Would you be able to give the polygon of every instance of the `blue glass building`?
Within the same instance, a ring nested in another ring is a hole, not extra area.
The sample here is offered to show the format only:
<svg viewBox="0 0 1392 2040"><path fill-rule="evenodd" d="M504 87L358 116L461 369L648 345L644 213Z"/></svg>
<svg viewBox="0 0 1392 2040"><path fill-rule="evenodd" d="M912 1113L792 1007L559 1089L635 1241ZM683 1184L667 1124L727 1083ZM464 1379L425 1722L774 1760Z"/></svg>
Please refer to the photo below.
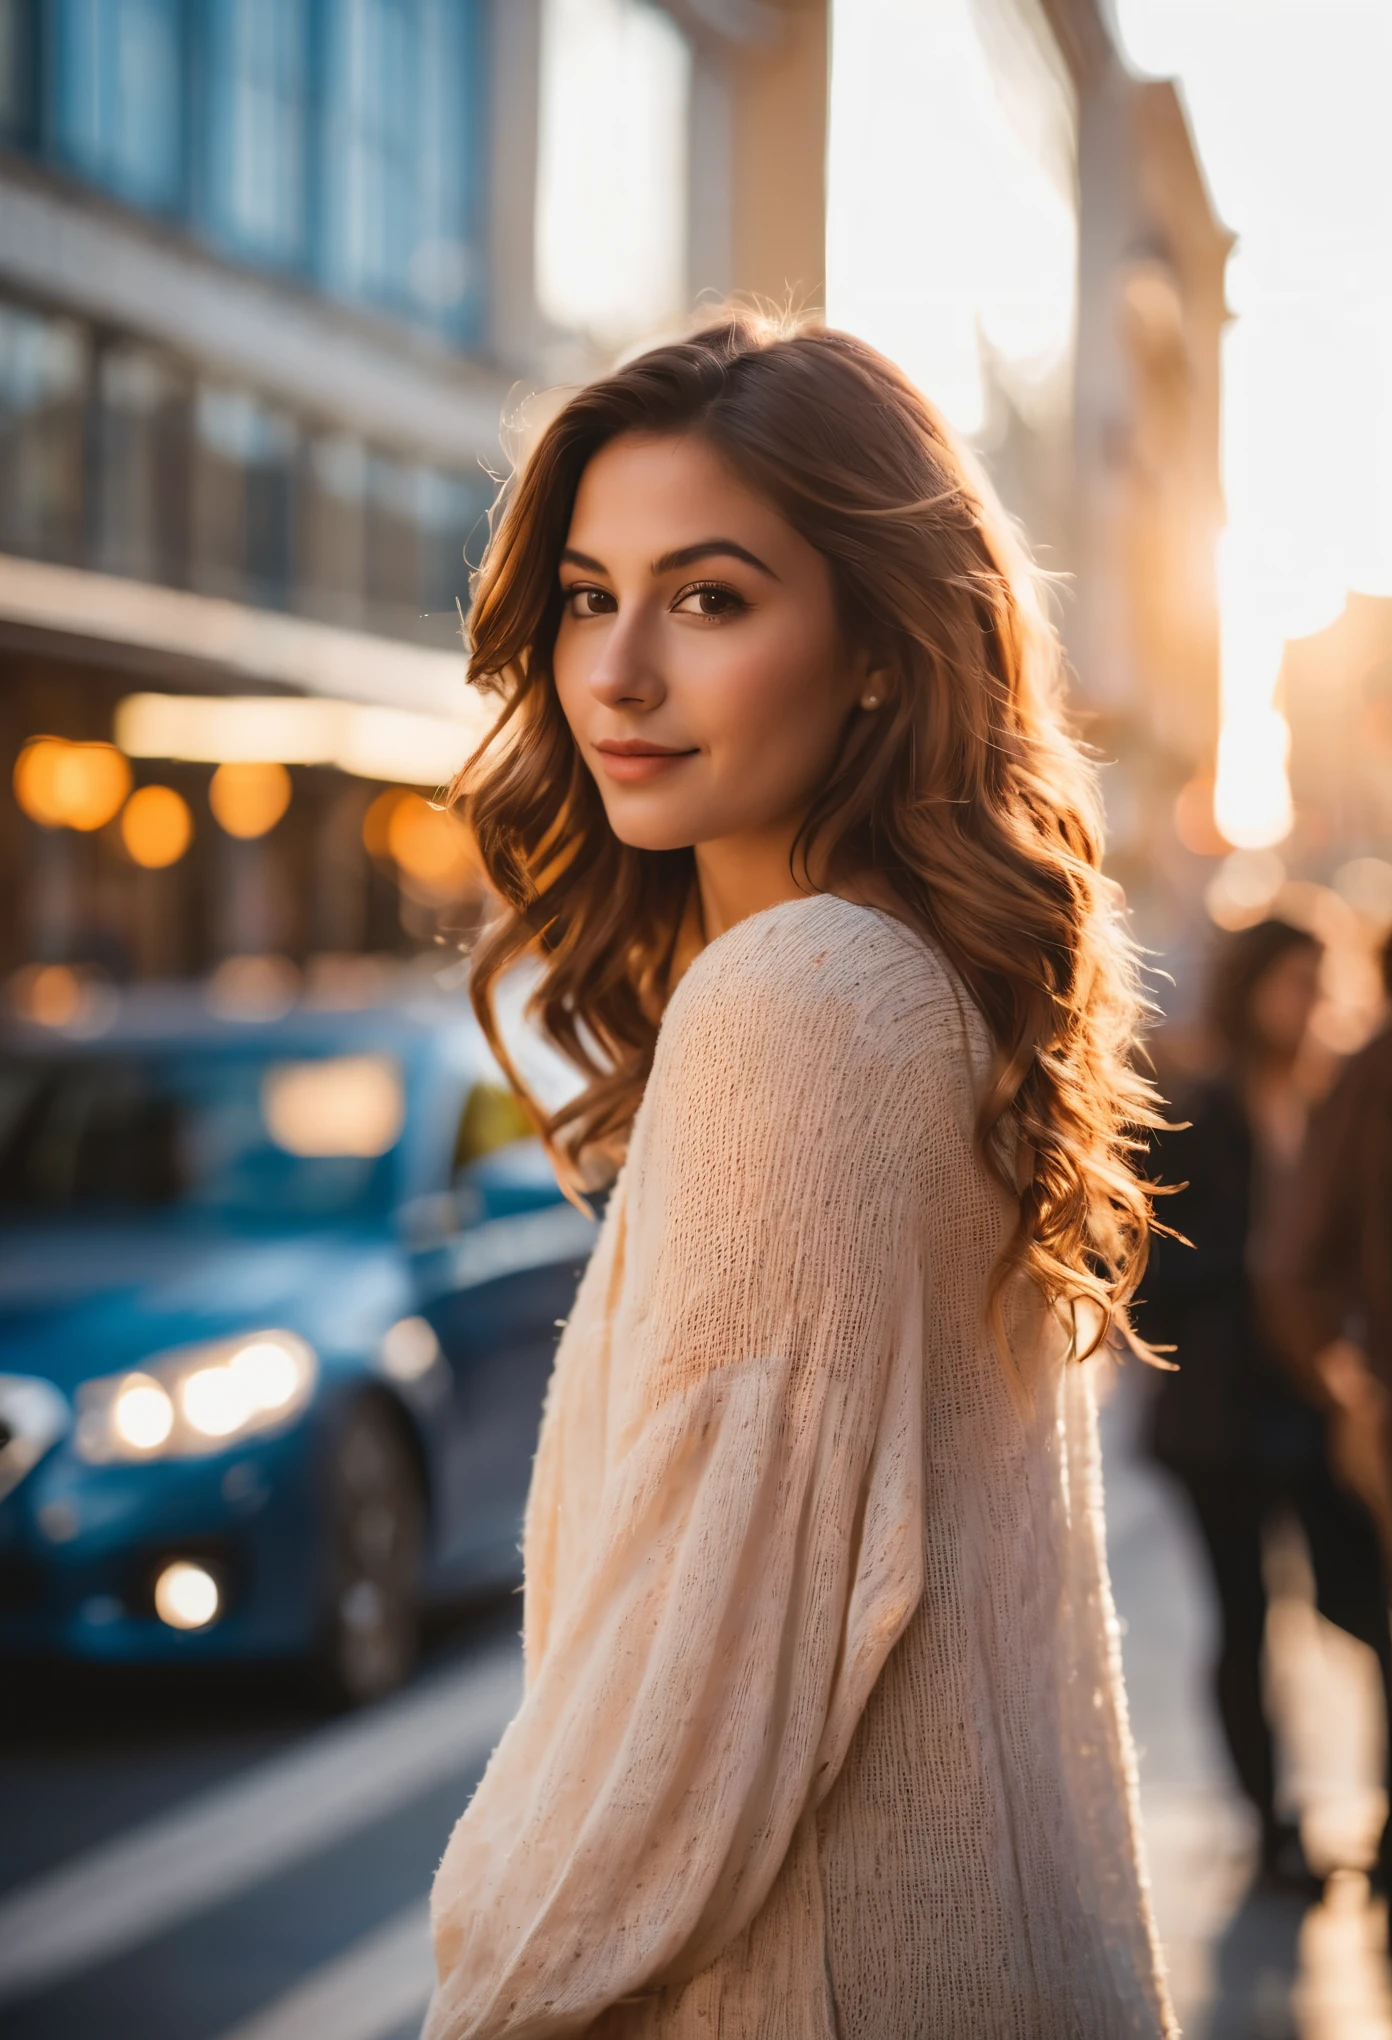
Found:
<svg viewBox="0 0 1392 2040"><path fill-rule="evenodd" d="M2 0L0 15L0 126L9 144L161 221L184 228L232 260L301 282L341 301L401 317L460 347L478 343L485 290L481 203L487 114L481 10L476 0Z"/></svg>
<svg viewBox="0 0 1392 2040"><path fill-rule="evenodd" d="M207 291L212 263L226 287L261 279L332 327L335 312L372 332L370 347L444 358L477 355L486 340L487 21L481 0L0 0L0 137L55 198L106 205L107 255L134 231L131 254L200 250L208 260L151 300L148 322L90 291L95 317L0 287L0 548L435 643L451 641L468 587L463 551L492 494L487 473L449 447L352 429L330 387L286 390L272 321L248 363L179 339L179 300ZM491 436L478 449L491 467Z"/></svg>
<svg viewBox="0 0 1392 2040"><path fill-rule="evenodd" d="M0 1004L18 966L55 962L138 976L187 974L254 950L306 968L322 954L419 948L453 936L452 905L413 898L370 810L394 789L385 757L379 775L287 759L294 798L262 838L230 840L209 793L213 757L129 760L133 785L164 783L187 805L188 845L168 867L135 869L119 816L89 831L39 815L11 776L33 737L112 743L126 695L302 692L459 719L467 702L459 632L505 453L500 428L529 389L582 377L622 334L587 309L625 269L643 318L668 317L700 289L777 291L820 265L826 0L0 0L0 861L20 882L0 890ZM755 174L770 152L805 202L808 258L785 254L789 198ZM541 287L548 248L569 256L569 294ZM632 224L659 187L668 194L655 239Z"/></svg>

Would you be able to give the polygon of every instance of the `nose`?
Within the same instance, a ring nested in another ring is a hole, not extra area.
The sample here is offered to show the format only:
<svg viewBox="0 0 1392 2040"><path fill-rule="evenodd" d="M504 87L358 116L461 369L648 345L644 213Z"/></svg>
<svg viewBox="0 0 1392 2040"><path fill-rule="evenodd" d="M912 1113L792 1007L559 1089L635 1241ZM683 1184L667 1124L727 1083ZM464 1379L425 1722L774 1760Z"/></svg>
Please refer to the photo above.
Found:
<svg viewBox="0 0 1392 2040"><path fill-rule="evenodd" d="M593 698L606 707L648 710L660 705L666 693L652 638L641 612L616 616L613 626L603 634L600 650L587 680Z"/></svg>

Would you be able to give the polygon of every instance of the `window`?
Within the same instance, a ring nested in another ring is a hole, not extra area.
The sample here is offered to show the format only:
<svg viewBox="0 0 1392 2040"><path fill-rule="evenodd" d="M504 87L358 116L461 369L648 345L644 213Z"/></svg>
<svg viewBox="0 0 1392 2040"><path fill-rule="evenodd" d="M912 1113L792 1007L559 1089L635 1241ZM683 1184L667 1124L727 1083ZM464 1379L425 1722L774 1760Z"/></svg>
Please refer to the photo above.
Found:
<svg viewBox="0 0 1392 2040"><path fill-rule="evenodd" d="M365 550L368 455L363 443L351 434L329 433L314 437L307 446L300 502L299 551L299 605L313 615L349 627L361 624L366 570Z"/></svg>
<svg viewBox="0 0 1392 2040"><path fill-rule="evenodd" d="M210 592L280 608L288 602L294 569L294 513L298 434L294 420L243 390L205 385L199 392L196 411L195 537L197 581Z"/></svg>
<svg viewBox="0 0 1392 2040"><path fill-rule="evenodd" d="M647 0L545 0L537 200L537 292L543 310L560 325L587 331L607 345L634 339L683 309L686 289L687 121L691 67L690 46L669 16Z"/></svg>
<svg viewBox="0 0 1392 2040"><path fill-rule="evenodd" d="M458 603L468 606L469 564L481 557L493 484L481 470L454 472L371 448L356 435L292 414L247 388L204 381L176 357L135 338L92 334L83 322L0 301L0 550L67 562L274 608L291 608L333 624L458 649Z"/></svg>
<svg viewBox="0 0 1392 2040"><path fill-rule="evenodd" d="M439 469L427 469L420 487L420 523L422 527L422 574L420 578L420 608L429 614L444 614L452 634L458 629L455 602L467 605L470 575L462 551L472 538L471 554L478 563L486 530L482 522L493 492L484 485L484 477L472 482L467 475L443 475Z"/></svg>
<svg viewBox="0 0 1392 2040"><path fill-rule="evenodd" d="M35 124L35 85L36 71L35 24L33 0L0 0L0 139L22 144L32 140Z"/></svg>
<svg viewBox="0 0 1392 2040"><path fill-rule="evenodd" d="M478 334L484 283L481 229L485 0L0 0L0 142L29 149L136 208L181 221L243 262L300 276L339 297L430 327L454 344L469 344Z"/></svg>
<svg viewBox="0 0 1392 2040"><path fill-rule="evenodd" d="M208 222L213 234L240 255L278 265L296 265L304 258L306 237L306 159L307 9L304 0L210 0L206 70L209 94Z"/></svg>
<svg viewBox="0 0 1392 2040"><path fill-rule="evenodd" d="M464 554L477 566L487 534L486 515L494 490L484 474L473 477L428 470L423 477L419 503L423 532L421 608L429 617L444 618L444 642L457 643L458 621L457 601L467 610L469 595L469 567Z"/></svg>
<svg viewBox="0 0 1392 2040"><path fill-rule="evenodd" d="M410 295L420 312L456 327L479 297L478 256L473 218L472 166L477 145L479 57L469 34L470 10L431 0L420 8L419 123L417 150L417 216L406 269Z"/></svg>
<svg viewBox="0 0 1392 2040"><path fill-rule="evenodd" d="M838 17L830 128L827 302L835 324L860 332L900 363L961 431L976 436L994 427L993 409L1028 420L1028 430L1051 429L1065 420L1077 266L1076 177L1073 90L1045 21L1048 8L979 5L976 0L938 0L934 7L905 10L895 49L896 74L890 79L873 9L844 8Z"/></svg>
<svg viewBox="0 0 1392 2040"><path fill-rule="evenodd" d="M328 19L323 165L324 231L321 265L325 285L340 295L409 314L460 336L470 330L477 315L479 289L473 164L477 143L478 38L471 0L341 0Z"/></svg>
<svg viewBox="0 0 1392 2040"><path fill-rule="evenodd" d="M464 547L473 537L472 556L477 559L481 546L481 524L493 491L486 477L451 474L431 467L412 465L374 454L368 468L367 589L372 627L393 635L411 636L447 647L458 646L457 600L467 606L468 572L464 562Z"/></svg>
<svg viewBox="0 0 1392 2040"><path fill-rule="evenodd" d="M187 524L187 390L177 370L159 352L135 343L117 343L103 349L97 371L98 456L96 466L95 564L102 570L159 581L178 582L184 574Z"/></svg>
<svg viewBox="0 0 1392 2040"><path fill-rule="evenodd" d="M376 453L369 461L367 519L367 596L372 627L394 636L411 633L420 608L421 560L418 503L421 469Z"/></svg>
<svg viewBox="0 0 1392 2040"><path fill-rule="evenodd" d="M68 166L134 204L161 211L177 209L184 192L183 56L182 11L178 0L55 0L53 15L53 121L58 152Z"/></svg>
<svg viewBox="0 0 1392 2040"><path fill-rule="evenodd" d="M390 299L405 292L406 240L413 210L414 126L408 0L345 0L338 12L329 85L331 166L326 193L331 238L326 253L331 281L350 295Z"/></svg>
<svg viewBox="0 0 1392 2040"><path fill-rule="evenodd" d="M70 561L79 555L82 530L83 422L88 356L85 332L75 321L43 316L15 306L0 305L0 548Z"/></svg>
<svg viewBox="0 0 1392 2040"><path fill-rule="evenodd" d="M0 1225L41 1212L71 1216L177 1206L210 1220L259 1227L333 1216L367 1217L386 1208L391 1179L390 1150L398 1136L404 1094L401 1072L390 1058L345 1057L277 1062L261 1057L212 1052L167 1055L158 1060L104 1055L51 1061L8 1058L0 1066L0 1095L15 1099L0 1133ZM324 1116L336 1087L341 1114L336 1138L325 1138Z"/></svg>

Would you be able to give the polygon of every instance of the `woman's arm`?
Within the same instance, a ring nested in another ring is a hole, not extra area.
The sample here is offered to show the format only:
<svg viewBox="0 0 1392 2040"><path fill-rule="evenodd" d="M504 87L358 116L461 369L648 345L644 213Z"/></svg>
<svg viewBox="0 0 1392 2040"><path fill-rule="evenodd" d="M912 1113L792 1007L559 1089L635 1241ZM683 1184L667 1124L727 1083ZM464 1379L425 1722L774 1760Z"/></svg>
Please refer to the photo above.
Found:
<svg viewBox="0 0 1392 2040"><path fill-rule="evenodd" d="M617 1436L588 1571L553 1626L526 1700L448 1848L433 1899L439 1979L427 2040L577 2033L617 2000L695 1974L747 1925L771 1890L802 1812L830 1787L872 1685L917 1602L922 1582L920 1274L926 1119L922 1085L842 967L828 966L828 981L773 998L759 982L728 998L708 977L700 997L675 1001L630 1156L625 1280L612 1337L625 1384L612 1411ZM968 1134L955 1126L943 1146L967 1149Z"/></svg>

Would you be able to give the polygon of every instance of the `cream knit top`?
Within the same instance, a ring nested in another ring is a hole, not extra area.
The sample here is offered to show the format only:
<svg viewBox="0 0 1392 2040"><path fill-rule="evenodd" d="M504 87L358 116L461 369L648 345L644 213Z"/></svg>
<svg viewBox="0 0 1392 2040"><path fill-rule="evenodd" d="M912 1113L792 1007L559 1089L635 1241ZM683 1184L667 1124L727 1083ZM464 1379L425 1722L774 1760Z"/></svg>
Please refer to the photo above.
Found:
<svg viewBox="0 0 1392 2040"><path fill-rule="evenodd" d="M742 921L699 954L670 1001L627 1159L556 1358L525 1531L527 1694L447 1848L432 1898L438 1974L425 2040L588 2034L614 2040L1113 2040L1174 2034L1140 1860L1134 1771L1105 1558L1092 1380L1023 1279L1009 1297L1010 1359L985 1329L986 1286L1012 1212L973 1149L974 1095L990 1056L984 1025L936 953L894 919L828 895L782 905Z"/></svg>

